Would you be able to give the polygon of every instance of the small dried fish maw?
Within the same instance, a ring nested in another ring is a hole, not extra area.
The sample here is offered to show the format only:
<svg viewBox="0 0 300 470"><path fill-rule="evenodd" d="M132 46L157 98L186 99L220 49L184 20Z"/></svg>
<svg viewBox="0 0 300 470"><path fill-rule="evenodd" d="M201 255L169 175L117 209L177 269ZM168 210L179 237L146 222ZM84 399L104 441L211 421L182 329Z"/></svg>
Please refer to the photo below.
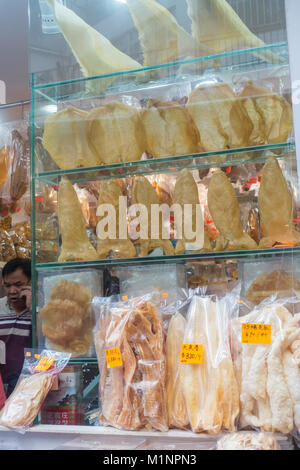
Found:
<svg viewBox="0 0 300 470"><path fill-rule="evenodd" d="M128 0L127 4L138 32L143 51L144 59L144 66L148 66L167 63L186 57L198 57L211 55L211 51L208 47L204 46L197 41L180 26L174 16L163 6L154 0Z"/></svg>
<svg viewBox="0 0 300 470"><path fill-rule="evenodd" d="M0 150L0 187L3 185L6 179L8 170L9 152L9 148L7 147L2 147Z"/></svg>
<svg viewBox="0 0 300 470"><path fill-rule="evenodd" d="M155 158L191 154L198 153L201 149L199 143L200 138L199 133L191 117L184 106L172 101L168 102L157 99L150 99L142 112L142 120L145 132L147 151L151 153Z"/></svg>
<svg viewBox="0 0 300 470"><path fill-rule="evenodd" d="M254 86L252 82L248 82L240 95L241 98L245 98L243 104L247 109L249 115L253 123L254 127L253 133L250 137L255 144L255 140L259 143L260 138L264 137L264 141L271 144L286 142L293 128L293 121L292 108L289 102L281 96L273 93L263 87ZM259 119L259 115L263 122L262 127ZM260 132L258 126L260 126L261 136L259 137ZM250 103L252 100L252 108Z"/></svg>
<svg viewBox="0 0 300 470"><path fill-rule="evenodd" d="M182 210L182 217L177 218L175 213L175 219L177 231L181 236L177 241L175 252L177 254L182 254L189 248L189 244L193 245L194 243L193 249L197 248L198 250L202 250L204 247L204 223L201 213L200 227L197 227L196 208L198 204L198 209L200 205L197 183L196 183L190 171L183 169L179 174L176 180L174 195L174 203L179 205ZM202 230L202 234L199 234L189 241L185 236L185 232L187 217L188 214L192 217L188 224L194 233L199 230ZM187 204L192 205L192 209L186 216L185 214ZM200 242L196 247L198 239L199 238Z"/></svg>
<svg viewBox="0 0 300 470"><path fill-rule="evenodd" d="M87 134L90 147L99 160L107 164L140 160L146 149L144 133L139 110L134 107L117 101L113 101L105 105L95 108L88 114Z"/></svg>
<svg viewBox="0 0 300 470"><path fill-rule="evenodd" d="M4 407L1 411L0 416L0 425L10 427L30 427L38 414L45 399L52 386L53 381L53 377L48 371L34 374L30 376L22 378L11 395L9 397L5 403Z"/></svg>
<svg viewBox="0 0 300 470"><path fill-rule="evenodd" d="M258 111L256 104L255 99L253 99L253 90L246 86L240 95L241 99L241 104L244 108L253 126L252 132L249 137L248 144L250 146L256 146L261 145L265 143L267 139L266 132L266 127L264 118L263 114Z"/></svg>
<svg viewBox="0 0 300 470"><path fill-rule="evenodd" d="M101 184L98 201L98 209L103 204L108 204L112 205L115 211L115 215L114 219L115 225L115 237L110 237L105 239L99 238L99 232L97 229L98 240L97 247L97 251L99 259L107 257L111 252L118 255L120 257L136 257L136 252L135 247L129 238L128 233L127 226L123 227L123 235L120 231L120 211L119 209L120 199L123 195L119 186L112 181L106 181ZM101 222L101 217L98 217L98 222Z"/></svg>
<svg viewBox="0 0 300 470"><path fill-rule="evenodd" d="M23 196L27 189L28 185L28 173L30 164L30 160L28 148L19 132L15 130L12 133L11 158L12 158L11 171L10 192L11 200L15 202L19 200Z"/></svg>
<svg viewBox="0 0 300 470"><path fill-rule="evenodd" d="M79 260L83 260L85 261L98 259L97 253L89 241L85 226L85 221L76 192L68 179L63 178L60 183L59 187L58 202L58 218L62 242L61 251L58 260L59 262Z"/></svg>
<svg viewBox="0 0 300 470"><path fill-rule="evenodd" d="M246 450L260 450L267 451L280 450L280 447L275 438L271 435L261 432L254 432L238 431L240 432L232 433L226 435L219 440L217 446L217 450L239 450L237 451Z"/></svg>
<svg viewBox="0 0 300 470"><path fill-rule="evenodd" d="M132 192L132 196L133 204L142 204L146 207L148 216L148 239L140 237L140 244L141 248L140 252L140 256L147 256L149 251L155 247L159 247L163 250L165 255L170 255L174 254L174 249L169 239L162 239L162 213L159 214L158 227L158 239L151 239L151 214L152 206L159 205L159 198L154 188L149 181L149 180L142 176L140 176L135 178L133 187Z"/></svg>
<svg viewBox="0 0 300 470"><path fill-rule="evenodd" d="M278 162L274 156L269 156L263 169L260 187L258 194L258 205L260 217L260 222L262 237L259 246L261 248L271 247L276 243L296 245L300 240L300 235L295 229L293 221L293 208L292 197L289 191L288 186Z"/></svg>
<svg viewBox="0 0 300 470"><path fill-rule="evenodd" d="M217 83L213 85L199 87L192 91L188 99L187 108L193 119L199 131L201 144L206 151L213 151L222 150L228 148L245 147L248 143L249 137L252 132L253 126L240 101L229 86L224 83Z"/></svg>
<svg viewBox="0 0 300 470"><path fill-rule="evenodd" d="M263 274L258 277L250 286L246 294L245 298L257 306L260 303L265 299L272 296L274 294L281 298L288 298L292 297L295 291L300 291L300 282L294 277L283 270L276 270L268 274Z"/></svg>
<svg viewBox="0 0 300 470"><path fill-rule="evenodd" d="M169 427L181 428L183 429L187 427L189 423L180 377L181 366L180 361L180 357L181 345L183 341L186 324L186 320L180 313L176 313L172 318L169 324L166 342L167 366L167 386L166 390Z"/></svg>
<svg viewBox="0 0 300 470"><path fill-rule="evenodd" d="M283 354L283 362L285 379L293 402L294 421L295 427L296 425L297 430L300 430L300 371L298 366L294 359L293 354L289 350L285 350Z"/></svg>
<svg viewBox="0 0 300 470"><path fill-rule="evenodd" d="M192 34L195 39L218 53L235 50L260 47L266 44L253 34L226 0L187 0L188 10L188 14L192 22ZM263 51L252 52L258 57L270 63L281 63L285 59L267 50Z"/></svg>
<svg viewBox="0 0 300 470"><path fill-rule="evenodd" d="M217 170L212 176L209 184L207 197L209 210L216 226L222 237L228 242L240 249L256 249L258 244L246 234L243 230L240 211L236 195L232 185L224 172Z"/></svg>
<svg viewBox="0 0 300 470"><path fill-rule="evenodd" d="M92 153L88 145L86 130L88 112L73 107L69 107L65 109L47 117L45 123L43 137L43 144L45 148L49 153L51 157L60 169L70 169L80 167L96 166L101 163L98 157Z"/></svg>
<svg viewBox="0 0 300 470"><path fill-rule="evenodd" d="M119 50L105 37L86 23L71 10L54 0L47 0L47 2L54 12L57 25L64 36L81 68L83 75L87 77L141 68L141 64ZM115 80L111 77L106 79L88 81L88 87L92 90L99 93L103 93L107 87Z"/></svg>
<svg viewBox="0 0 300 470"><path fill-rule="evenodd" d="M293 358L298 367L300 367L300 340L296 340L291 344L290 348L293 354Z"/></svg>

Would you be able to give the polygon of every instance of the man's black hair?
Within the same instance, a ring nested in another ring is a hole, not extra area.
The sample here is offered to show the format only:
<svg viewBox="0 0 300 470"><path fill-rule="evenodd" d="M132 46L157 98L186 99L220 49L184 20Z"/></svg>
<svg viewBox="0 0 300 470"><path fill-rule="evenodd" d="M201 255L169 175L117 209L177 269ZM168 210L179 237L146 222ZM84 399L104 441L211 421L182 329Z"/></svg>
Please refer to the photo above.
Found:
<svg viewBox="0 0 300 470"><path fill-rule="evenodd" d="M24 275L30 280L31 280L31 261L30 259L20 258L14 258L5 264L2 271L2 276L3 280L7 275L14 273L17 269L21 269Z"/></svg>

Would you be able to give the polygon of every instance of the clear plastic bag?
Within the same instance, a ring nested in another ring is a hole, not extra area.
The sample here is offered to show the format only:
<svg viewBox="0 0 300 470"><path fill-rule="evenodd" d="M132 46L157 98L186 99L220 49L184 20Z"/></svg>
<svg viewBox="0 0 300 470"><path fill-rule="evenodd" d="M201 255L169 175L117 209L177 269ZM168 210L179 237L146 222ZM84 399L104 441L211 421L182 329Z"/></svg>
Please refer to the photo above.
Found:
<svg viewBox="0 0 300 470"><path fill-rule="evenodd" d="M291 311L299 308L299 298L278 299L275 295L267 299L250 311L244 302L244 314L231 322L232 342L232 351L237 379L238 379L241 410L239 420L239 429L252 428L266 432L280 432L284 434L289 434L295 429L300 429L300 337L299 314L292 315Z"/></svg>
<svg viewBox="0 0 300 470"><path fill-rule="evenodd" d="M100 422L104 425L110 425L121 429L136 430L143 428L168 431L167 419L165 385L166 375L166 362L163 324L160 313L160 294L155 292L144 296L114 303L108 298L94 298L93 303L98 317L94 335L95 344L100 372L100 397L101 407Z"/></svg>
<svg viewBox="0 0 300 470"><path fill-rule="evenodd" d="M239 432L227 434L217 441L216 450L275 450L280 450L280 447L275 437L271 434L260 432L253 432L239 431Z"/></svg>
<svg viewBox="0 0 300 470"><path fill-rule="evenodd" d="M13 392L9 397L0 413L0 425L4 426L23 433L31 426L38 414L45 399L53 384L54 377L66 366L70 358L70 353L47 350L25 349L25 358L21 374Z"/></svg>

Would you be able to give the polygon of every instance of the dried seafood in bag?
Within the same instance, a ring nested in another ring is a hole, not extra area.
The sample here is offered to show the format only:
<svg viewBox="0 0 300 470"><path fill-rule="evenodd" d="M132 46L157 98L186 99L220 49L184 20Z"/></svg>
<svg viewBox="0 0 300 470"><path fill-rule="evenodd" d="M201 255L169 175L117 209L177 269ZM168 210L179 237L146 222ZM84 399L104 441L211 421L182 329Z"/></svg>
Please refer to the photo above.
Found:
<svg viewBox="0 0 300 470"><path fill-rule="evenodd" d="M197 184L196 183L190 171L183 169L179 174L176 180L174 198L174 203L179 205L182 210L182 215L179 219L175 217L177 230L181 236L181 238L177 240L175 252L177 254L183 254L188 248L193 249L202 250L203 248L207 251L211 251L211 248L209 240L206 234L204 234L204 225L203 218L201 213L200 227L197 226L196 208L200 209L200 204ZM192 239L188 240L185 236L185 231L188 214L185 214L186 206L187 204L192 205L192 210L190 214L192 219L190 225L194 234L202 229L202 233L200 237L199 234ZM200 243L196 243L198 237L200 239Z"/></svg>
<svg viewBox="0 0 300 470"><path fill-rule="evenodd" d="M94 325L91 316L91 291L84 286L76 282L71 282L64 280L60 280L51 292L51 299L41 310L40 314L42 321L42 333L49 341L50 346L56 350L69 352L74 356L83 355L87 353L92 344L92 329Z"/></svg>
<svg viewBox="0 0 300 470"><path fill-rule="evenodd" d="M28 148L19 132L15 130L12 133L12 141L11 150L12 160L11 173L10 192L11 200L14 202L18 201L24 194L26 192L28 185L29 155Z"/></svg>
<svg viewBox="0 0 300 470"><path fill-rule="evenodd" d="M97 230L98 239L97 246L97 252L100 259L104 258L111 253L123 258L123 257L128 258L136 256L136 250L128 235L127 220L122 220L120 223L120 198L122 198L122 192L119 186L112 181L108 181L101 184L98 201L98 205L97 212L102 204L110 204L114 209L114 227L115 235L105 239L99 237L99 224ZM98 224L101 223L101 217L98 217Z"/></svg>
<svg viewBox="0 0 300 470"><path fill-rule="evenodd" d="M184 428L188 427L189 423L183 392L183 388L180 379L180 371L182 366L179 362L181 346L183 339L186 326L186 320L180 313L176 313L171 319L168 328L166 343L167 365L167 386L166 390L167 396L167 407L168 411L169 427Z"/></svg>
<svg viewBox="0 0 300 470"><path fill-rule="evenodd" d="M141 115L146 137L146 144L147 150L156 158L171 156L191 154L197 153L201 151L199 144L199 133L191 117L185 107L174 101L162 101L158 99L149 99L147 105L143 110Z"/></svg>
<svg viewBox="0 0 300 470"><path fill-rule="evenodd" d="M272 247L275 243L295 245L299 243L300 239L300 233L296 231L293 220L293 204L292 197L289 191L288 186L278 162L275 157L269 156L263 169L260 187L258 194L258 204L262 237L260 241L259 248L265 248Z"/></svg>
<svg viewBox="0 0 300 470"><path fill-rule="evenodd" d="M236 50L266 46L264 42L251 32L235 11L226 0L187 0L188 10L188 14L192 22L192 34L195 39L218 53L234 50ZM268 50L254 51L253 54L266 61L274 64L283 62L284 58Z"/></svg>
<svg viewBox="0 0 300 470"><path fill-rule="evenodd" d="M261 432L252 432L240 431L235 433L231 433L223 437L218 441L216 450L260 450L280 450L280 447L275 438L275 437L269 434Z"/></svg>
<svg viewBox="0 0 300 470"><path fill-rule="evenodd" d="M100 161L107 164L140 160L146 149L145 137L139 110L133 106L128 105L117 101L113 101L105 105L95 108L88 114L87 123L87 131L88 141L91 149Z"/></svg>
<svg viewBox="0 0 300 470"><path fill-rule="evenodd" d="M101 163L99 159L90 149L88 144L86 132L88 112L70 106L65 109L47 117L45 121L43 137L43 144L45 148L49 153L51 157L60 169L71 169L81 167L95 166Z"/></svg>
<svg viewBox="0 0 300 470"><path fill-rule="evenodd" d="M163 231L162 224L163 226L162 214L160 213L156 222L157 224L157 238L151 238L152 233L151 218L151 211L154 206L158 207L159 203L159 198L154 188L151 184L148 179L143 176L140 176L135 178L132 191L132 196L133 204L143 204L147 210L147 214L146 214L148 222L148 230L147 237L143 238L142 230L141 226L141 234L139 242L141 247L140 252L140 256L148 256L148 252L157 247L160 247L166 255L170 255L174 254L174 249L170 240L163 237Z"/></svg>
<svg viewBox="0 0 300 470"><path fill-rule="evenodd" d="M55 0L47 0L47 2L54 12L57 25L64 36L81 68L83 75L87 77L112 73L126 70L141 69L141 64L119 50L105 37L86 23L77 15L74 12ZM87 86L94 92L103 93L114 80L113 76L109 78L89 81Z"/></svg>
<svg viewBox="0 0 300 470"><path fill-rule="evenodd" d="M85 226L85 221L77 195L71 183L67 178L63 178L60 183L59 187L58 208L58 217L60 230L62 241L61 251L59 257L59 262L79 260L94 260L98 258L97 253L89 241Z"/></svg>
<svg viewBox="0 0 300 470"><path fill-rule="evenodd" d="M220 233L217 243L216 251L221 251L229 249L229 243L235 246L239 249L256 249L258 244L247 234L243 230L240 211L236 195L233 187L225 173L218 169L212 176L209 184L207 196L208 206L210 212L213 218L215 224Z"/></svg>
<svg viewBox="0 0 300 470"><path fill-rule="evenodd" d="M277 298L284 298L292 297L295 291L300 291L300 282L295 277L280 269L281 270L276 270L268 274L263 274L258 277L250 286L246 294L246 299L250 301L256 305L260 304L263 300L275 294L277 295Z"/></svg>
<svg viewBox="0 0 300 470"><path fill-rule="evenodd" d="M127 0L127 4L138 32L143 51L144 59L144 66L148 66L168 63L186 57L198 57L210 55L212 51L207 47L198 42L179 25L175 17L164 7L159 3L154 0Z"/></svg>
<svg viewBox="0 0 300 470"><path fill-rule="evenodd" d="M191 115L200 133L200 145L207 151L216 151L228 148L245 147L253 130L253 126L239 99L227 84L221 82L206 86L201 86L193 90L189 96L187 106L188 111Z"/></svg>
<svg viewBox="0 0 300 470"><path fill-rule="evenodd" d="M291 104L283 97L272 92L265 88L254 86L252 82L248 82L239 96L246 99L242 102L253 124L254 129L250 139L253 145L265 142L271 144L286 142L293 128L293 117ZM264 142L262 140L264 135Z"/></svg>
<svg viewBox="0 0 300 470"><path fill-rule="evenodd" d="M145 297L133 299L128 303L122 303L110 308L106 307L101 311L97 330L95 334L95 343L100 373L100 393L102 410L100 418L101 423L105 425L111 425L121 429L136 430L143 427L164 431L168 429L165 391L166 371L166 363L163 326L158 307ZM120 348L122 359L122 366L108 368L105 357L105 349ZM93 301L97 303L97 299Z"/></svg>

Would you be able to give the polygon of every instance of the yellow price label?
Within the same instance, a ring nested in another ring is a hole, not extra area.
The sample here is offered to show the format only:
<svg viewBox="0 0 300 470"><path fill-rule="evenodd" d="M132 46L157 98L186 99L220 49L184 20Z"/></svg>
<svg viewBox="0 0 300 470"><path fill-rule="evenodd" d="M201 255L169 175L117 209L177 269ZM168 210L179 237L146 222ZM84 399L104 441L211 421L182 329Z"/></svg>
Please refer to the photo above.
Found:
<svg viewBox="0 0 300 470"><path fill-rule="evenodd" d="M35 370L45 371L49 369L51 367L55 360L56 359L52 357L42 356L39 361L37 365L35 366Z"/></svg>
<svg viewBox="0 0 300 470"><path fill-rule="evenodd" d="M122 366L122 358L120 348L118 347L119 348L114 348L105 350L105 352L107 363L107 367L109 368Z"/></svg>
<svg viewBox="0 0 300 470"><path fill-rule="evenodd" d="M252 344L271 345L271 325L261 324L248 324L244 323L242 326L242 343L247 344Z"/></svg>
<svg viewBox="0 0 300 470"><path fill-rule="evenodd" d="M181 344L180 362L182 363L193 364L202 364L203 360L203 345L195 344Z"/></svg>

